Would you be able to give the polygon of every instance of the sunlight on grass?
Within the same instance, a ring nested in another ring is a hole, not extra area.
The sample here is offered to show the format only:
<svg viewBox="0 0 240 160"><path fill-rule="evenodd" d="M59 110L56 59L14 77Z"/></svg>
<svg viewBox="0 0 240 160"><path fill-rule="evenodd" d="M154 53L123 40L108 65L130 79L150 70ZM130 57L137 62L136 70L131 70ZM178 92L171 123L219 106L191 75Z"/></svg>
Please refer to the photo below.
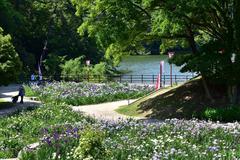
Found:
<svg viewBox="0 0 240 160"><path fill-rule="evenodd" d="M151 114L152 111L150 110L144 111L140 109L139 108L140 103L141 103L149 99L153 98L157 96L165 93L169 91L178 87L177 84L176 86L170 87L165 88L160 90L156 92L154 92L141 98L137 101L129 105L122 106L115 110L117 112L120 114L126 115L129 116L141 117L145 117L150 114Z"/></svg>

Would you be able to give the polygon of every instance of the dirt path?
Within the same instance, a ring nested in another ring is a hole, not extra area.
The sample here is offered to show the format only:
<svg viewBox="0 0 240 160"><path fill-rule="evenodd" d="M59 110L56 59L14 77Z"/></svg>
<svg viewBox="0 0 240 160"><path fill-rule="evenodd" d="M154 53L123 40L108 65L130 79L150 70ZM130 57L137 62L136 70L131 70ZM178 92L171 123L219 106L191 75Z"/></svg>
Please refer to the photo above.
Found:
<svg viewBox="0 0 240 160"><path fill-rule="evenodd" d="M119 114L116 112L114 110L121 106L126 105L135 101L137 100L121 100L123 101L111 102L101 104L91 105L78 106L74 106L72 107L74 111L82 112L88 115L93 116L98 119L103 120L116 120L130 118L130 117L126 116ZM131 118L135 118L133 117L131 117Z"/></svg>
<svg viewBox="0 0 240 160"><path fill-rule="evenodd" d="M30 107L35 107L39 105L40 103L40 102L32 100L28 97L24 97L24 104L16 103L18 104L13 104L12 107L0 110L0 117L3 116L5 116L11 114L20 110L23 110ZM0 100L6 102L11 102L11 97L16 95L18 94L18 90L20 86L21 85L15 84L11 84L13 85L5 86L0 87ZM19 99L18 102L20 101Z"/></svg>

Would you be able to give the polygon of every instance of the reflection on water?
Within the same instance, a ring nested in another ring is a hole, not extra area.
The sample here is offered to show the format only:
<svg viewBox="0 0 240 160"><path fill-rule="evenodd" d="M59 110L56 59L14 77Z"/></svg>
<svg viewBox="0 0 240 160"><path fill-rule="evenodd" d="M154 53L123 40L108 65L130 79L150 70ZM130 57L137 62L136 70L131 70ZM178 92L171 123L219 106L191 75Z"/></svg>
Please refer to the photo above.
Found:
<svg viewBox="0 0 240 160"><path fill-rule="evenodd" d="M130 75L155 75L159 74L160 66L160 61L164 60L164 74L169 75L170 73L170 66L168 62L168 56L164 55L147 55L145 56L130 56L124 57L118 68L120 70L129 71L129 72L125 74ZM180 71L181 67L176 67L178 66L173 65L173 75L185 75L188 73L181 73Z"/></svg>

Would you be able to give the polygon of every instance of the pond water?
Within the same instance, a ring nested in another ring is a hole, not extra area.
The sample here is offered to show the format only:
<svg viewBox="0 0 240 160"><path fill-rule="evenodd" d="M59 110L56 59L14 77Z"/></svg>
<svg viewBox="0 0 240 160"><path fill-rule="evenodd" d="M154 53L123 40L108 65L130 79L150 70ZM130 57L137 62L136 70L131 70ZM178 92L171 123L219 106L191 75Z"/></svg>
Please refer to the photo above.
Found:
<svg viewBox="0 0 240 160"><path fill-rule="evenodd" d="M166 75L170 75L170 66L168 62L168 56L164 55L147 55L145 56L128 56L124 57L118 68L119 70L128 71L126 74L127 75L158 75L160 71L160 61L164 61L164 74ZM190 73L181 73L180 71L181 67L176 67L178 66L173 65L173 75L181 75L192 74Z"/></svg>

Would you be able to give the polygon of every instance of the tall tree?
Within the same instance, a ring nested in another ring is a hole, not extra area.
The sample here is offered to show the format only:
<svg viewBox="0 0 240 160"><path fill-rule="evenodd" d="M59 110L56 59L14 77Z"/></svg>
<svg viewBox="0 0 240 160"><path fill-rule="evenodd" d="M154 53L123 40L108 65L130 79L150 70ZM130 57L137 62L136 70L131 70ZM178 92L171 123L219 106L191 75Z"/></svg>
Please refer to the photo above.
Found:
<svg viewBox="0 0 240 160"><path fill-rule="evenodd" d="M91 37L95 37L105 50L106 57L112 54L114 58L121 56L121 52L128 51L142 43L142 40L162 40L162 49L179 45L190 47L192 51L191 54L176 56L174 62L178 65L184 65L182 72L190 71L199 73L203 76L204 87L209 98L212 99L206 82L225 85L232 93L229 92L229 98L231 102L236 102L236 98L232 98L237 94L236 89L240 80L240 76L237 74L239 70L239 42L239 0L233 0L179 0L164 1L154 0L125 0L127 1L115 0L111 1L105 0L72 0L77 9L77 14L85 17L84 22L79 28L79 33L83 34L87 32ZM232 60L233 53L236 53L236 61Z"/></svg>
<svg viewBox="0 0 240 160"><path fill-rule="evenodd" d="M84 21L78 29L79 35L84 35L87 33L89 37L92 37L96 39L98 44L105 52L105 57L108 59L114 59L115 63L119 62L121 55L125 54L129 51L133 51L141 46L143 34L149 28L150 16L147 12L136 3L130 0L126 0L122 1L118 0L111 0L113 1L104 0L100 1L96 0L71 0L77 9L77 16L84 17Z"/></svg>
<svg viewBox="0 0 240 160"><path fill-rule="evenodd" d="M83 20L75 15L75 9L69 0L20 0L22 1L16 0L11 1L7 0L0 1L0 23L4 29L7 33L11 34L16 51L19 53L20 57L24 64L25 70L33 71L36 67L42 53L43 47L46 40L48 40L47 53L50 53L58 55L65 55L69 58L74 58L79 56L84 55L88 58L91 58L92 62L97 63L102 57L102 52L98 50L94 40L87 37L80 38L77 33L77 29ZM46 55L44 58L48 57Z"/></svg>
<svg viewBox="0 0 240 160"><path fill-rule="evenodd" d="M17 80L19 73L20 73L22 64L21 63L19 57L14 48L14 47L11 42L11 36L9 35L3 35L3 30L0 26L0 78L0 85L6 85Z"/></svg>

